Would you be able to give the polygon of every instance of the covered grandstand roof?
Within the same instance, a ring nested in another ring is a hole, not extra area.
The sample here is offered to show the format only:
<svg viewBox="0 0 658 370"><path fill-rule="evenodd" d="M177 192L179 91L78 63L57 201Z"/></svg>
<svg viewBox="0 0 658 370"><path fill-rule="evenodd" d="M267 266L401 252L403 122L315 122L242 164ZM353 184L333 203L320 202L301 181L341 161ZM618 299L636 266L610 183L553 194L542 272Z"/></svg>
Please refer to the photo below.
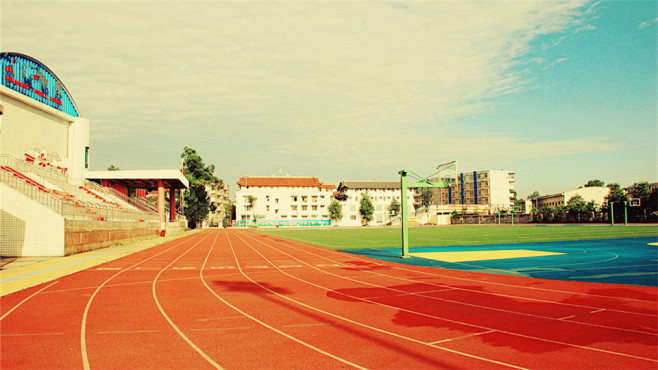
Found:
<svg viewBox="0 0 658 370"><path fill-rule="evenodd" d="M167 169L165 170L128 170L106 171L87 171L86 178L91 181L100 182L103 180L109 180L113 183L122 185L128 188L136 188L153 190L158 188L158 180L162 180L164 187L178 189L184 189L189 187L189 182L179 169Z"/></svg>
<svg viewBox="0 0 658 370"><path fill-rule="evenodd" d="M238 180L237 185L241 187L313 187L327 189L331 189L335 188L335 185L327 185L323 184L315 177L292 177L262 176L258 177L244 176Z"/></svg>

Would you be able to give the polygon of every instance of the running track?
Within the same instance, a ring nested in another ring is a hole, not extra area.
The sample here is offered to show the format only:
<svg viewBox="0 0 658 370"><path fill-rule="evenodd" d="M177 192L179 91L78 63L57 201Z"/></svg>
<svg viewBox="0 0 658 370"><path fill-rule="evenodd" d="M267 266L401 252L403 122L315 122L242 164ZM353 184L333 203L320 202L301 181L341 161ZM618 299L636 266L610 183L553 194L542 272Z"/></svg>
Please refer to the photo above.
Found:
<svg viewBox="0 0 658 370"><path fill-rule="evenodd" d="M656 368L658 364L657 327L657 288L556 281L475 273L384 262L247 231L207 230L29 289L2 297L0 312L0 368L404 368Z"/></svg>

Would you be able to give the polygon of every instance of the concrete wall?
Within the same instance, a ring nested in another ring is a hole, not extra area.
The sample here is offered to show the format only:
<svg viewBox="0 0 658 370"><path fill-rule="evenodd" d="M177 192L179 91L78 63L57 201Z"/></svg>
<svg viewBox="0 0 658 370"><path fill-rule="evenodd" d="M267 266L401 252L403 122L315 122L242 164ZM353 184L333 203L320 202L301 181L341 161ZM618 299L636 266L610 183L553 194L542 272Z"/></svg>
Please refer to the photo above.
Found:
<svg viewBox="0 0 658 370"><path fill-rule="evenodd" d="M28 97L2 86L2 97L3 113L1 143L0 147L2 154L9 154L17 158L23 158L23 154L33 149L45 150L51 156L58 156L60 160L68 160L68 134L69 124L74 118L35 101Z"/></svg>
<svg viewBox="0 0 658 370"><path fill-rule="evenodd" d="M94 221L86 221L66 220L64 233L65 241L65 254L68 255L102 248L119 243L121 241L146 236L159 234L160 228L159 222L116 222Z"/></svg>
<svg viewBox="0 0 658 370"><path fill-rule="evenodd" d="M24 194L0 182L0 255L4 257L59 256L64 256L64 218L54 211L31 199Z"/></svg>

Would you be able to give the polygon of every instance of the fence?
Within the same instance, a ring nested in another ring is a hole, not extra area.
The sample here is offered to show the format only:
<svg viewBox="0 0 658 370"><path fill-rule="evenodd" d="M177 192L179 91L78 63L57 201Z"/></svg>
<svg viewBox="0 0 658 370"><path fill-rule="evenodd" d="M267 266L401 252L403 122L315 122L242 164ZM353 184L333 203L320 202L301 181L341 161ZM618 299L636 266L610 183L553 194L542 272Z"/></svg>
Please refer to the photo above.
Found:
<svg viewBox="0 0 658 370"><path fill-rule="evenodd" d="M512 224L512 216L508 214L508 215L458 215L451 219L451 224ZM513 222L516 223L522 224L531 222L531 217L527 214L522 214L518 215L514 215Z"/></svg>

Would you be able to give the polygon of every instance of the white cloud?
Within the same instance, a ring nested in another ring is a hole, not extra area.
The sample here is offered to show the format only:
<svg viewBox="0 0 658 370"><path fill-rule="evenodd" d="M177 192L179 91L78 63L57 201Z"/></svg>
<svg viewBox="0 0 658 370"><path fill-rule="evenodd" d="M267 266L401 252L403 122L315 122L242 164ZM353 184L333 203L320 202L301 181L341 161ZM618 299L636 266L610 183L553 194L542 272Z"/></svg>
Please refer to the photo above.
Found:
<svg viewBox="0 0 658 370"><path fill-rule="evenodd" d="M421 157L423 146L436 147L447 156L472 140L452 127L449 138L441 134L452 120L486 111L492 98L525 90L532 83L518 70L523 61L533 42L542 35L561 34L573 27L583 27L582 16L593 11L586 1L534 2L463 1L394 3L362 2L135 2L51 2L3 1L3 49L30 54L52 68L71 91L83 114L92 121L92 137L101 145L116 145L118 150L137 150L122 145L136 136L147 137L156 129L170 132L167 141L181 147L195 143L181 141L200 136L218 141L216 146L244 152L271 153L270 160L303 156L310 161L366 162L379 166L416 149ZM533 149L563 145L567 152L606 150L600 138L534 144ZM511 156L527 149L521 138L502 138L497 145L482 138L484 150L496 150ZM550 62L549 66L566 61L566 57ZM536 58L537 65L544 65L547 60ZM560 43L566 36L561 35L554 43ZM491 136L483 127L483 137ZM247 148L254 141L259 147Z"/></svg>
<svg viewBox="0 0 658 370"><path fill-rule="evenodd" d="M649 27L653 24L658 22L658 18L653 18L655 19L645 21L641 23L638 27L640 29L645 29Z"/></svg>

